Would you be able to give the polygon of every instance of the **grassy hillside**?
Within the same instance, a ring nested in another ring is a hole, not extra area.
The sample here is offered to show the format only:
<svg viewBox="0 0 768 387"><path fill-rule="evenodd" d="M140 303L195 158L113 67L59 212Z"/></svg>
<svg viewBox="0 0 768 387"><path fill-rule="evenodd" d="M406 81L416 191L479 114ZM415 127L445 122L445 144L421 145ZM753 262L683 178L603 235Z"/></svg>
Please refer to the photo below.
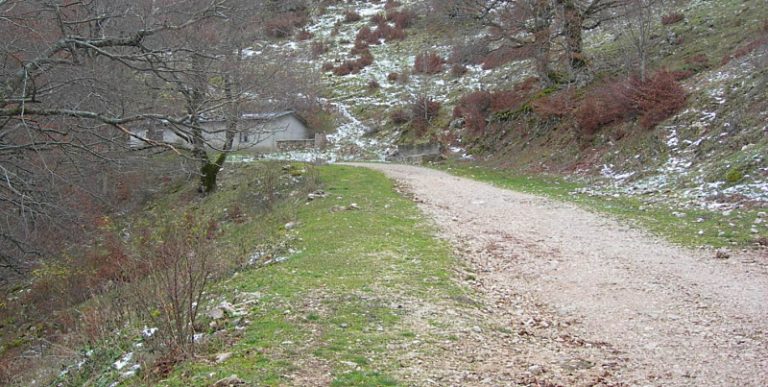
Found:
<svg viewBox="0 0 768 387"><path fill-rule="evenodd" d="M53 380L54 385L211 385L217 382L244 380L260 385L301 385L310 384L351 385L396 385L407 381L401 371L404 359L436 351L434 343L456 338L442 328L446 322L426 311L437 307L458 310L473 308L472 293L453 279L457 264L448 244L435 238L434 226L424 220L413 202L400 194L398 188L381 174L366 169L336 166L315 167L303 164L255 163L226 165L219 191L202 199L191 193L193 186L180 185L147 205L145 214L112 221L116 229L123 230L123 241L117 241L126 255L152 266L158 251L206 257L212 270L198 307L189 354L168 350L178 343L168 335L164 308L146 309L136 295L153 300L154 273L150 272L79 303L39 314L80 316L65 327L57 319L18 321L19 331L4 330L3 357L18 370L4 381L14 386ZM174 241L179 234L186 241L195 241L191 220L217 219L217 228L185 254ZM34 355L35 363L21 362L16 351L31 351L42 341L54 346ZM176 223L189 229L168 233ZM141 242L149 234L154 243Z"/></svg>

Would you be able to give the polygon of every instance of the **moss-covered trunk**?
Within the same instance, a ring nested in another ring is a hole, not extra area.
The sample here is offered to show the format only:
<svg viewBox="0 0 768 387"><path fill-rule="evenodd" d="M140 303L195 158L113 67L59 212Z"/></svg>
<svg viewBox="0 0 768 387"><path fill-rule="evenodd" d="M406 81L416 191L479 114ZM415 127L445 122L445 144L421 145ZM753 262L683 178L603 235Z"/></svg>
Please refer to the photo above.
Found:
<svg viewBox="0 0 768 387"><path fill-rule="evenodd" d="M217 186L217 178L222 166L226 160L227 152L222 152L212 163L206 155L205 161L201 163L201 183L199 191L204 194L207 194L215 191Z"/></svg>

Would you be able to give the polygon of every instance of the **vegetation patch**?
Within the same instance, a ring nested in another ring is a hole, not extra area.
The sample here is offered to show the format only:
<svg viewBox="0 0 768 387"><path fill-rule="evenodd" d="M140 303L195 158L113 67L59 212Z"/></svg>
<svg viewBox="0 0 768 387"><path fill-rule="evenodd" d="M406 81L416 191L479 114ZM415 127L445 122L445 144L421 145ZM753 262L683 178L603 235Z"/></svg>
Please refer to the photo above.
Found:
<svg viewBox="0 0 768 387"><path fill-rule="evenodd" d="M233 344L212 349L211 354L203 359L180 364L163 383L167 385L208 385L233 374L244 380L261 385L281 385L320 381L332 385L395 385L398 365L396 361L398 343L413 339L409 329L404 323L403 299L448 300L463 293L451 280L453 259L447 244L434 240L432 228L424 223L414 204L396 193L391 182L379 173L364 169L332 166L317 169L327 197L300 206L295 218L296 226L285 233L290 236L292 253L282 262L245 271L217 285L214 293L225 299L237 299L238 295L259 294L258 303L251 305L246 318L251 322L241 329L219 333L221 340ZM214 358L217 352L232 352L231 357L220 363L203 360Z"/></svg>
<svg viewBox="0 0 768 387"><path fill-rule="evenodd" d="M574 203L584 208L593 210L629 221L674 243L688 247L710 246L715 247L752 247L758 242L759 234L753 231L760 212L765 212L764 208L746 208L735 211L718 212L700 209L692 209L674 204L657 196L601 195L584 189L585 185L553 176L520 174L513 171L465 163L448 163L439 167L450 173L490 183L500 187L548 197L556 200Z"/></svg>

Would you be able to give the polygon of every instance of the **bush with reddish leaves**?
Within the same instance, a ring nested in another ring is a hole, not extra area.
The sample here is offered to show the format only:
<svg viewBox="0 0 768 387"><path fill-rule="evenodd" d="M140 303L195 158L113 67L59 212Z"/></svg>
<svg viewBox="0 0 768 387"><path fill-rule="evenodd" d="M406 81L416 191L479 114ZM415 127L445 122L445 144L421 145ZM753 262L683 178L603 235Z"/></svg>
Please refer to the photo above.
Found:
<svg viewBox="0 0 768 387"><path fill-rule="evenodd" d="M384 6L385 10L390 10L398 7L402 5L403 4L398 1L394 0L387 0Z"/></svg>
<svg viewBox="0 0 768 387"><path fill-rule="evenodd" d="M295 29L306 25L309 20L307 15L304 13L296 11L298 12L288 12L275 15L269 20L265 22L264 28L264 32L267 36L278 39L290 37Z"/></svg>
<svg viewBox="0 0 768 387"><path fill-rule="evenodd" d="M314 35L310 32L305 29L301 29L296 35L295 39L298 41L305 41L313 38Z"/></svg>
<svg viewBox="0 0 768 387"><path fill-rule="evenodd" d="M325 72L330 71L334 69L334 67L333 63L329 62L327 62L323 64L321 68L321 71Z"/></svg>
<svg viewBox="0 0 768 387"><path fill-rule="evenodd" d="M415 60L414 69L414 73L421 74L437 74L442 72L444 67L445 62L443 58L437 54L433 52L424 52L416 56Z"/></svg>
<svg viewBox="0 0 768 387"><path fill-rule="evenodd" d="M348 60L337 66L332 69L333 74L337 76L344 76L353 73L356 67L355 62L355 61Z"/></svg>
<svg viewBox="0 0 768 387"><path fill-rule="evenodd" d="M580 134L587 138L591 138L602 126L634 118L639 117L638 123L645 129L651 129L680 110L685 105L687 98L686 92L676 79L674 73L662 69L644 80L638 77L608 82L595 88L585 96L574 113Z"/></svg>
<svg viewBox="0 0 768 387"><path fill-rule="evenodd" d="M395 72L392 72L387 75L387 79L388 81L393 83L397 81L399 77L399 74Z"/></svg>
<svg viewBox="0 0 768 387"><path fill-rule="evenodd" d="M578 125L578 131L582 138L590 140L600 127L615 122L619 122L636 115L637 113L631 98L631 94L628 81L624 80L612 80L589 91L574 112L574 117Z"/></svg>
<svg viewBox="0 0 768 387"><path fill-rule="evenodd" d="M685 69L689 70L696 73L709 69L710 65L710 61L706 54L699 54L692 56L685 59L686 64Z"/></svg>
<svg viewBox="0 0 768 387"><path fill-rule="evenodd" d="M453 112L453 118L463 118L465 126L472 135L480 135L485 131L488 119L491 114L515 111L521 108L524 102L528 100L534 92L538 90L538 79L534 77L525 80L515 86L513 90L505 90L493 92L483 91L476 91L462 96L456 105Z"/></svg>
<svg viewBox="0 0 768 387"><path fill-rule="evenodd" d="M468 72L468 69L466 65L457 63L454 63L451 67L451 75L458 78L464 75Z"/></svg>
<svg viewBox="0 0 768 387"><path fill-rule="evenodd" d="M360 21L362 18L360 14L352 10L346 10L344 14L344 22L349 23Z"/></svg>
<svg viewBox="0 0 768 387"><path fill-rule="evenodd" d="M386 20L395 24L396 27L400 29L405 29L410 27L413 23L416 18L416 14L410 10L402 10L400 11L388 11L386 16Z"/></svg>
<svg viewBox="0 0 768 387"><path fill-rule="evenodd" d="M313 58L316 58L325 53L328 52L328 44L324 41L315 41L311 43L310 47L310 51Z"/></svg>
<svg viewBox="0 0 768 387"><path fill-rule="evenodd" d="M393 27L388 24L384 24L376 28L375 33L381 38L389 42L389 41L404 40L407 34L403 29L397 26Z"/></svg>
<svg viewBox="0 0 768 387"><path fill-rule="evenodd" d="M629 97L636 108L640 115L639 123L643 128L650 129L673 115L686 105L687 95L684 89L676 80L673 74L665 70L662 70L657 72L652 76L643 81L638 78L631 79L629 83L630 87Z"/></svg>
<svg viewBox="0 0 768 387"><path fill-rule="evenodd" d="M491 99L491 93L487 91L476 91L462 96L454 108L453 113L453 118L463 118L465 127L473 134L477 135L483 133L487 124L486 119L490 113Z"/></svg>
<svg viewBox="0 0 768 387"><path fill-rule="evenodd" d="M374 79L373 79L368 82L367 86L369 90L376 90L380 88L380 85L378 81Z"/></svg>
<svg viewBox="0 0 768 387"><path fill-rule="evenodd" d="M367 50L361 53L360 52L360 57L357 61L358 65L359 64L361 69L370 65L374 62L374 58L370 51Z"/></svg>
<svg viewBox="0 0 768 387"><path fill-rule="evenodd" d="M379 32L372 30L370 27L366 26L361 28L356 35L355 42L356 46L359 45L376 45L380 44L381 36Z"/></svg>
<svg viewBox="0 0 768 387"><path fill-rule="evenodd" d="M481 64L488 53L487 45L481 42L471 42L464 44L458 44L453 46L452 51L448 58L448 63L465 65L474 64Z"/></svg>
<svg viewBox="0 0 768 387"><path fill-rule="evenodd" d="M762 36L733 51L731 54L726 54L721 61L721 65L724 65L730 62L731 60L740 58L747 55L761 47L768 45L768 36Z"/></svg>
<svg viewBox="0 0 768 387"><path fill-rule="evenodd" d="M504 90L491 93L490 108L491 112L504 112L513 111L519 108L520 105L526 100L527 96L526 94L517 90Z"/></svg>
<svg viewBox="0 0 768 387"><path fill-rule="evenodd" d="M683 20L684 20L684 15L681 13L674 12L676 13L666 14L668 15L663 15L661 19L661 23L664 25L669 25L677 23Z"/></svg>
<svg viewBox="0 0 768 387"><path fill-rule="evenodd" d="M483 70L488 70L496 68L513 61L528 58L531 56L530 47L526 46L521 48L500 48L489 53L483 57L481 62Z"/></svg>
<svg viewBox="0 0 768 387"><path fill-rule="evenodd" d="M360 57L355 60L348 60L344 62L340 65L332 69L333 74L338 76L342 76L350 74L355 74L359 73L362 69L370 65L374 62L374 58L369 50L365 49L360 52Z"/></svg>
<svg viewBox="0 0 768 387"><path fill-rule="evenodd" d="M371 24L372 24L376 26L381 26L387 24L386 16L383 14L379 13L372 16L370 20Z"/></svg>
<svg viewBox="0 0 768 387"><path fill-rule="evenodd" d="M407 111L401 108L397 108L390 113L390 122L395 125L402 125L410 121L410 117Z"/></svg>
<svg viewBox="0 0 768 387"><path fill-rule="evenodd" d="M725 65L732 60L745 56L761 47L768 46L768 20L765 20L760 29L756 33L752 40L746 44L738 48L731 53L724 55L721 61L721 65Z"/></svg>
<svg viewBox="0 0 768 387"><path fill-rule="evenodd" d="M533 112L543 119L546 120L557 118L563 118L569 116L572 112L575 106L574 99L574 94L572 90L566 90L536 99L530 103Z"/></svg>
<svg viewBox="0 0 768 387"><path fill-rule="evenodd" d="M431 123L437 116L441 107L441 103L432 99L432 97L422 96L416 99L411 105L411 127L415 129L419 135L423 134L429 127Z"/></svg>

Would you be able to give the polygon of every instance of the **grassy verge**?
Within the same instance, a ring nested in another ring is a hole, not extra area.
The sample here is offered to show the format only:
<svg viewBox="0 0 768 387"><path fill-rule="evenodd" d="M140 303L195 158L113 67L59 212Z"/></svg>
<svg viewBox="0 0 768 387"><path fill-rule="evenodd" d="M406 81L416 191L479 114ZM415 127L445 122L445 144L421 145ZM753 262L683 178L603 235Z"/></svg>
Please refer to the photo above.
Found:
<svg viewBox="0 0 768 387"><path fill-rule="evenodd" d="M744 247L753 246L759 238L766 237L765 225L754 225L759 212L766 209L738 209L726 215L720 212L685 208L663 201L658 201L659 197L630 197L625 195L609 196L596 196L577 192L583 185L556 177L536 175L527 175L508 170L504 170L464 163L450 163L438 167L457 176L467 177L517 191L539 195L562 201L575 203L583 207L630 221L674 243L688 247L710 246L715 247ZM752 232L753 228L758 229L758 233Z"/></svg>
<svg viewBox="0 0 768 387"><path fill-rule="evenodd" d="M161 384L173 386L206 385L231 375L257 385L313 384L348 385L396 385L396 344L412 339L413 334L403 322L402 299L448 299L463 292L450 279L453 260L447 245L434 239L431 227L426 225L414 204L395 193L391 182L379 173L359 168L331 166L317 169L328 196L301 205L295 216L296 226L284 231L293 252L282 262L248 270L216 285L215 294L234 303L245 294L256 300L248 305L242 326L233 329L234 322L224 333L210 332L211 341L201 359L179 365ZM211 360L222 351L232 356L220 363Z"/></svg>

